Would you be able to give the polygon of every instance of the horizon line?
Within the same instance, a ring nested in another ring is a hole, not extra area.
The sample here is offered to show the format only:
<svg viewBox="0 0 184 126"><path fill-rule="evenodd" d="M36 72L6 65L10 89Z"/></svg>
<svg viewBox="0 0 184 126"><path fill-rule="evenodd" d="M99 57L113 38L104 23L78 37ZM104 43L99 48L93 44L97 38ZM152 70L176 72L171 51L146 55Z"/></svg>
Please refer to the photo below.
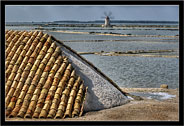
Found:
<svg viewBox="0 0 184 126"><path fill-rule="evenodd" d="M72 21L73 22L90 22L101 21L105 21L103 20L90 20L86 21L76 20L57 20L55 21L4 21L7 22L68 22ZM133 22L134 21L136 22L141 21L139 22L143 21L146 22L144 21L151 22L180 22L178 21L172 21L160 20L124 20L118 19L120 20L116 19L118 20L111 20L111 22L116 21L129 21Z"/></svg>

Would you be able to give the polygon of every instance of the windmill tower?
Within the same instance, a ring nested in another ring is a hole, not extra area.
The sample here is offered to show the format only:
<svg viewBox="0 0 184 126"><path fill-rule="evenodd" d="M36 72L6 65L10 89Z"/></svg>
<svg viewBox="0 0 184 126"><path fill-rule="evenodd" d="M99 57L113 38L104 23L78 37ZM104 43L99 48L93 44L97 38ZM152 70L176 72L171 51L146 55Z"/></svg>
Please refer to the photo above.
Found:
<svg viewBox="0 0 184 126"><path fill-rule="evenodd" d="M103 26L108 27L112 26L110 24L110 20L109 16L106 16L105 21L105 25Z"/></svg>
<svg viewBox="0 0 184 126"><path fill-rule="evenodd" d="M104 27L112 27L110 23L110 18L113 19L112 15L111 17L112 13L113 12L109 12L107 15L107 12L104 12L104 14L106 17L100 17L104 19L105 18L105 24L101 26Z"/></svg>

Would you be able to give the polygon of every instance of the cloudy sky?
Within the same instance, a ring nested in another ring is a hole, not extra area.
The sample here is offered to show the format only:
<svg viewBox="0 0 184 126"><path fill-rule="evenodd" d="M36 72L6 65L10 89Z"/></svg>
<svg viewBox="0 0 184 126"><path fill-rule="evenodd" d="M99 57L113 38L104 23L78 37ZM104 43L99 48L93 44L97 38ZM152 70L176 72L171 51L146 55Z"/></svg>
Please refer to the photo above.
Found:
<svg viewBox="0 0 184 126"><path fill-rule="evenodd" d="M35 21L33 22L40 21L52 21L67 20L88 21L101 20L102 18L100 17L104 16L104 12L112 12L112 16L114 17L114 20L144 20L165 21L178 21L179 19L179 7L177 6L136 6L124 6L93 6L82 6L78 5L70 6L26 6L20 5L22 6L7 5L5 8L5 21L8 22L27 22Z"/></svg>

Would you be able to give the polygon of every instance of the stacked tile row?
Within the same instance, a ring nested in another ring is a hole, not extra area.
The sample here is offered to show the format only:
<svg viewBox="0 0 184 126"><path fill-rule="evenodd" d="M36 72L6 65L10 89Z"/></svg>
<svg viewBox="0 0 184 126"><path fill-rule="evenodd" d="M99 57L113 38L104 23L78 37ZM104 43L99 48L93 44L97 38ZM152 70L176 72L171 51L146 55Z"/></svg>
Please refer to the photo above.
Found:
<svg viewBox="0 0 184 126"><path fill-rule="evenodd" d="M35 63L34 65L37 56L46 40L47 40L48 35L46 34L45 34L38 43L37 45L33 46L31 46L29 50L31 50L30 52L32 53L29 59L28 61L27 59L27 65L24 61L24 66L22 67L26 69L21 69L19 74L16 75L18 75L17 78L14 79L14 83L13 83L9 92L13 93L11 94L13 95L7 95L6 103L7 111L6 110L7 116L10 113L15 106L15 102L16 104L22 102L24 98L28 88L30 86L30 82L31 82L35 73L34 66L35 68ZM20 101L16 103L17 99ZM11 101L8 100L11 99ZM20 74L21 73L23 74Z"/></svg>
<svg viewBox="0 0 184 126"><path fill-rule="evenodd" d="M41 32L35 31L34 32L6 30L5 32L6 48L5 54L6 56L6 75L5 96L6 116L11 118L15 117L26 118L63 118L68 117L81 116L83 112L84 103L87 92L87 87L84 86L84 82L80 77L76 75L75 68L73 68L67 57L61 55L62 53L60 49L52 39L52 37L47 34Z"/></svg>

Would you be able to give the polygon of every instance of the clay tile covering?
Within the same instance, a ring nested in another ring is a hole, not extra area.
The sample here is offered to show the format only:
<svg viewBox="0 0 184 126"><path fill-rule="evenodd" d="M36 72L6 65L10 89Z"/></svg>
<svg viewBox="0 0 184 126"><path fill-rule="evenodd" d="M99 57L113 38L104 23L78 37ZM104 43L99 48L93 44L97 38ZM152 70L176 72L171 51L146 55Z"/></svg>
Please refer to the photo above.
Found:
<svg viewBox="0 0 184 126"><path fill-rule="evenodd" d="M87 86L85 86L85 81L77 74L75 69L72 64L67 57L62 54L62 50L60 48L52 38L52 37L39 31L20 31L6 30L5 38L6 42L5 44L6 48L5 52L6 57L6 61L5 63L6 67L5 76L6 81L5 90L5 107L6 117L13 118L13 117L28 118L53 118L51 119L79 116L81 116L83 111L84 107L85 98L87 93Z"/></svg>

